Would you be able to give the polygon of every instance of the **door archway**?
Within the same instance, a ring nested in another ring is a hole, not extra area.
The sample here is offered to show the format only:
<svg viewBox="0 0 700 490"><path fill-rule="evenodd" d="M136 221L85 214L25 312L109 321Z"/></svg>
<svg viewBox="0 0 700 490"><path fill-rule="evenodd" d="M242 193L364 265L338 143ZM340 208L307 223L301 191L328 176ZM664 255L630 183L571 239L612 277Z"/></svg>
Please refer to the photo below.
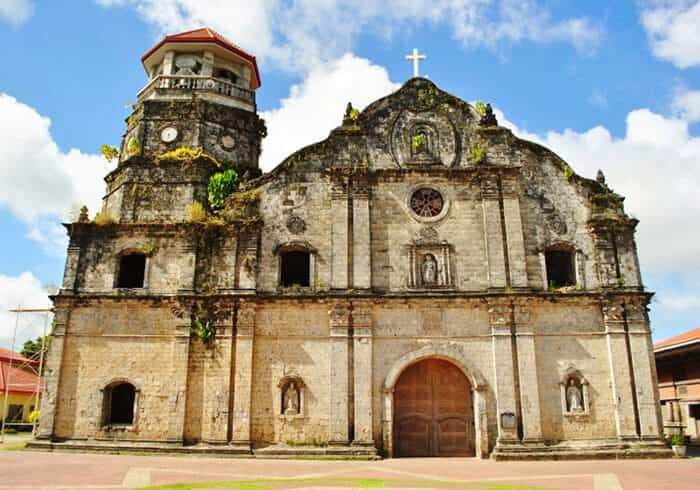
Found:
<svg viewBox="0 0 700 490"><path fill-rule="evenodd" d="M473 393L470 381L458 367L445 359L429 358L410 365L401 373L394 387L393 443L395 455L399 457L455 456L474 456L476 452Z"/></svg>

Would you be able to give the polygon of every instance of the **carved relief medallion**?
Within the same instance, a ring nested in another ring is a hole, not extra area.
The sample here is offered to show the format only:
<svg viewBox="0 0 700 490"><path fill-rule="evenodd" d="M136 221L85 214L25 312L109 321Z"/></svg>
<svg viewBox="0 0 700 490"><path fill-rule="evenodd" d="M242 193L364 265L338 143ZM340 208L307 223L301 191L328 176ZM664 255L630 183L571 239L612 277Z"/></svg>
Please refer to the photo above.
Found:
<svg viewBox="0 0 700 490"><path fill-rule="evenodd" d="M294 234L302 234L306 229L306 225L305 221L301 218L292 214L286 221L286 226L289 231Z"/></svg>

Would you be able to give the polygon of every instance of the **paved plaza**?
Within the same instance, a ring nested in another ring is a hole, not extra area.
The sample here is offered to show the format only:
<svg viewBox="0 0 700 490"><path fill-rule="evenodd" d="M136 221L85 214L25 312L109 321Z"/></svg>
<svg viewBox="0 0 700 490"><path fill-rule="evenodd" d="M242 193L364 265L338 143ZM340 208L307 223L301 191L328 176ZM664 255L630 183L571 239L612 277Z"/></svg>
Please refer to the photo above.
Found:
<svg viewBox="0 0 700 490"><path fill-rule="evenodd" d="M497 462L468 458L392 459L377 461L348 461L236 459L183 456L148 456L40 452L26 451L0 451L1 489L104 489L158 487L184 489L188 488L257 490L272 489L390 488L405 489L457 488L502 490L547 489L587 489L604 490L627 489L700 489L700 458L661 460Z"/></svg>

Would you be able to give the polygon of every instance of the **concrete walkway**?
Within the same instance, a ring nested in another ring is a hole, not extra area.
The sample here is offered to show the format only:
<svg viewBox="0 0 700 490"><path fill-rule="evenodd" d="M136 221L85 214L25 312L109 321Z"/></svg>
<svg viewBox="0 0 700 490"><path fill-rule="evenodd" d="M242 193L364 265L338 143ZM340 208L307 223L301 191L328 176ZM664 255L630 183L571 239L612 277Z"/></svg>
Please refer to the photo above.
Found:
<svg viewBox="0 0 700 490"><path fill-rule="evenodd" d="M700 489L700 459L545 462L497 462L467 458L437 459L400 459L377 461L332 461L233 459L183 456L142 456L38 452L34 451L0 451L0 489L98 489L133 488L174 483L219 482L242 480L257 480L274 481L255 488L303 488L307 489L354 488L383 484L386 488L474 488L520 489L525 488L587 489L604 490L631 489ZM223 485L211 484L199 488L228 488Z"/></svg>

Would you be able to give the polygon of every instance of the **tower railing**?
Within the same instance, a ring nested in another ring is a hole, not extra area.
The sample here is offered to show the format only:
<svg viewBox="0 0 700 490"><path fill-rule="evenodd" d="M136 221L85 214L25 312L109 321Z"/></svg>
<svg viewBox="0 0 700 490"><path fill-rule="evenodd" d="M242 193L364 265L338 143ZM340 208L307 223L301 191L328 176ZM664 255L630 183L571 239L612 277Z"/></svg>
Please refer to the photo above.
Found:
<svg viewBox="0 0 700 490"><path fill-rule="evenodd" d="M218 94L239 99L250 104L255 105L255 92L251 90L241 87L227 80L206 76L161 75L159 75L150 81L138 94L138 100L142 100L148 98L154 93L160 93L164 95L170 93L174 94L198 91Z"/></svg>

